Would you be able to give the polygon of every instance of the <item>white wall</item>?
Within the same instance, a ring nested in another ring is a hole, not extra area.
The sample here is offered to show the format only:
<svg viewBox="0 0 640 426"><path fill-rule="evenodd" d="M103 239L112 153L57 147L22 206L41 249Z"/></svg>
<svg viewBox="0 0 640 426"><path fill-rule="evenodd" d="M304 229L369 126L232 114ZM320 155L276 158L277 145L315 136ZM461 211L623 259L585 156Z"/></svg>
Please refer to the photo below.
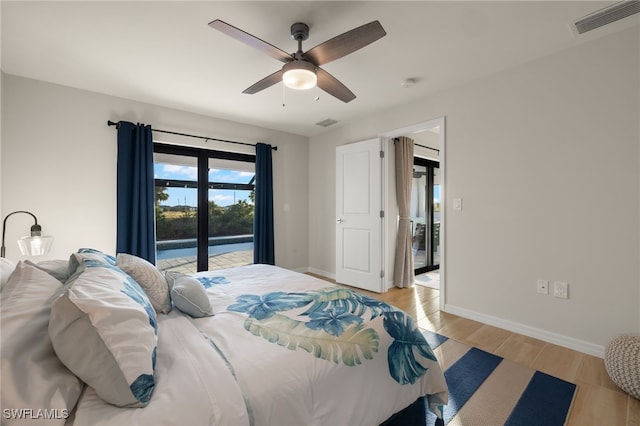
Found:
<svg viewBox="0 0 640 426"><path fill-rule="evenodd" d="M446 254L446 310L597 355L612 336L624 332L640 332L640 57L640 33L636 27L428 98L423 101L397 108L310 139L310 165L310 264L313 270L335 272L334 230L334 146L365 139L385 132L446 115ZM568 301L536 293L537 278L570 282ZM463 198L463 212L454 212L450 207L453 198Z"/></svg>
<svg viewBox="0 0 640 426"><path fill-rule="evenodd" d="M71 252L87 245L111 253L115 251L116 154L116 129L107 125L107 120L141 122L160 129L252 143L264 142L279 146L273 154L276 264L287 268L304 270L308 265L308 145L308 138L295 135L160 107L5 74L2 79L2 153L1 183L2 217L14 210L28 210L37 215L45 233L55 237L53 248L47 258L67 258ZM7 233L7 258L15 261L20 258L15 240L27 232L33 220L24 214L10 217ZM221 149L222 145L190 138L182 138L158 133L153 136L166 142ZM254 153L253 148L227 144L223 149Z"/></svg>

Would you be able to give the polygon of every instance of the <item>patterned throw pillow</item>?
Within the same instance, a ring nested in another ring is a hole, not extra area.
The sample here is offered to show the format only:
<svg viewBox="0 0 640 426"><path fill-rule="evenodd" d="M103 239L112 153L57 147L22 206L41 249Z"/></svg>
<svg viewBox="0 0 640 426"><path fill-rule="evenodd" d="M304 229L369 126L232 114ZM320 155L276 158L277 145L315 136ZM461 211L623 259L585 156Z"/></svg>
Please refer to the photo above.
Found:
<svg viewBox="0 0 640 426"><path fill-rule="evenodd" d="M116 266L132 277L143 289L149 298L156 312L166 314L170 312L172 307L168 284L162 273L152 264L146 260L130 254L122 253L118 253L116 259Z"/></svg>
<svg viewBox="0 0 640 426"><path fill-rule="evenodd" d="M166 280L170 288L171 297L174 303L179 310L191 316L196 318L214 315L212 309L207 293L202 283L192 276L176 272L169 271L165 273Z"/></svg>
<svg viewBox="0 0 640 426"><path fill-rule="evenodd" d="M157 340L157 326L155 312L145 293L131 277L116 267L108 264L97 263L91 259L85 259L75 275L67 283L68 289L53 304L49 326L49 335L59 359L75 374L94 389L101 398L114 405L124 407L142 407L147 405L155 387L154 374Z"/></svg>

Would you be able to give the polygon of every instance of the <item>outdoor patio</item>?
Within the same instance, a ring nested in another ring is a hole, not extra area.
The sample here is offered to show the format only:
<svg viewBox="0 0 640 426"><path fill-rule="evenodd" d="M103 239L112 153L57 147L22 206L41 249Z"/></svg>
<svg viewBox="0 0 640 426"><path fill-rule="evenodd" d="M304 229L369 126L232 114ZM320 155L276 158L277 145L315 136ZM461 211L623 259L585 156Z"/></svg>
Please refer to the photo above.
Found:
<svg viewBox="0 0 640 426"><path fill-rule="evenodd" d="M253 263L253 250L247 250L243 251L237 251L226 253L209 255L209 270L214 270L246 265ZM173 271L190 274L197 272L195 257L183 257L181 258L164 259L157 262L157 268L162 271Z"/></svg>

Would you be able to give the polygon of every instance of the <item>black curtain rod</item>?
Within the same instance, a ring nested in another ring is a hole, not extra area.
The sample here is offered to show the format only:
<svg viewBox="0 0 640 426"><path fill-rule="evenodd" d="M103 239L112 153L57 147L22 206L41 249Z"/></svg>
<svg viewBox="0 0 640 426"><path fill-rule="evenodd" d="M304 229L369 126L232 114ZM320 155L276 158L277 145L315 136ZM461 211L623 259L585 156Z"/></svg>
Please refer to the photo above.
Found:
<svg viewBox="0 0 640 426"><path fill-rule="evenodd" d="M429 149L435 151L439 153L440 151L441 150L437 149L426 146L418 144L413 143L415 144L414 145L427 149Z"/></svg>
<svg viewBox="0 0 640 426"><path fill-rule="evenodd" d="M416 146L418 146L423 148L428 149L435 151L439 153L440 151L441 150L437 149L422 145L415 143L413 144ZM394 143L398 141L400 139L398 138L394 138Z"/></svg>
<svg viewBox="0 0 640 426"><path fill-rule="evenodd" d="M152 127L152 131L182 136L194 138L201 139L205 140L205 142L210 140L212 141L216 141L255 147L256 145L254 144L242 142L221 139L209 137L193 135L189 134L176 132L157 129ZM116 126L120 123L109 120L107 122L108 126ZM278 150L277 146L273 146L271 150Z"/></svg>

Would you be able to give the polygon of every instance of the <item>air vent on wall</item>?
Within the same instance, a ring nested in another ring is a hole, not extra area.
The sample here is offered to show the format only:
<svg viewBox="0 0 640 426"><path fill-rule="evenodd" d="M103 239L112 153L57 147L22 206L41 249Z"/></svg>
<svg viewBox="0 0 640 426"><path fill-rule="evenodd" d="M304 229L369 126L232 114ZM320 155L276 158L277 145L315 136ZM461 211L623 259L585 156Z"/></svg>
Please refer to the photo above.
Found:
<svg viewBox="0 0 640 426"><path fill-rule="evenodd" d="M613 5L597 11L573 22L572 29L578 34L582 34L638 13L640 12L640 0L626 0L613 4Z"/></svg>
<svg viewBox="0 0 640 426"><path fill-rule="evenodd" d="M328 118L326 119L321 121L314 124L324 127L328 127L332 125L337 123L337 120L331 119L332 118Z"/></svg>

